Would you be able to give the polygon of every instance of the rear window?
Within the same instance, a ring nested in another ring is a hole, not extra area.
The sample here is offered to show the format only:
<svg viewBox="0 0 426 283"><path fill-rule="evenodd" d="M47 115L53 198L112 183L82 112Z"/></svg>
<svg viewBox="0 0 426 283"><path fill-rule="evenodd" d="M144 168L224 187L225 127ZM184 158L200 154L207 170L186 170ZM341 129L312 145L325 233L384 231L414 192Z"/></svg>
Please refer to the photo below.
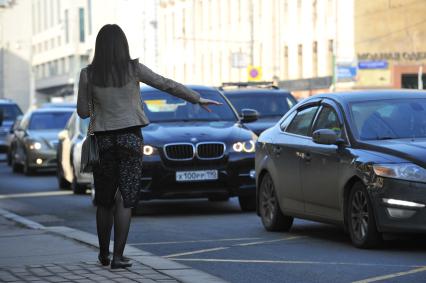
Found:
<svg viewBox="0 0 426 283"><path fill-rule="evenodd" d="M264 93L258 92L260 93L233 94L227 96L239 113L245 108L253 109L258 111L261 117L271 117L278 116L280 117L287 113L290 108L296 104L295 99L291 96L283 94L284 95L270 94Z"/></svg>
<svg viewBox="0 0 426 283"><path fill-rule="evenodd" d="M73 112L36 112L31 115L31 117L28 128L30 130L38 130L63 129L71 116Z"/></svg>
<svg viewBox="0 0 426 283"><path fill-rule="evenodd" d="M0 104L0 111L4 112L3 113L4 120L8 120L11 121L15 120L17 116L22 115L22 112L17 105L11 104Z"/></svg>

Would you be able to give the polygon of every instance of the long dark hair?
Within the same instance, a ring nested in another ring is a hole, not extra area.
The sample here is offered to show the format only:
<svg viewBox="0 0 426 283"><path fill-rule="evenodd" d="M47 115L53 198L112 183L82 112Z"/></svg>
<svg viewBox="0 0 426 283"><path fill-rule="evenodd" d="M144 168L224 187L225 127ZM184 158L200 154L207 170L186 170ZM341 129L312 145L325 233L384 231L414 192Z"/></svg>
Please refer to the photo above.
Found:
<svg viewBox="0 0 426 283"><path fill-rule="evenodd" d="M129 64L133 61L130 57L128 42L124 32L117 24L107 24L102 27L99 32L96 39L95 50L93 61L88 67L89 77L93 84L104 87L109 86L119 87L124 85L127 83L129 75Z"/></svg>

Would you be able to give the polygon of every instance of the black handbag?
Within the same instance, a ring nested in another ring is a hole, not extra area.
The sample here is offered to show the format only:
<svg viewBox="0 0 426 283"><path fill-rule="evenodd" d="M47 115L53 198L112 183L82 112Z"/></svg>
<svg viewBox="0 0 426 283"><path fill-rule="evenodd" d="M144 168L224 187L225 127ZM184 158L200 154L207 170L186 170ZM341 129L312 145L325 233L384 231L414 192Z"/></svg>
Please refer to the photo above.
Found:
<svg viewBox="0 0 426 283"><path fill-rule="evenodd" d="M80 171L83 173L88 173L93 172L93 167L99 164L99 151L97 142L96 137L93 131L93 128L95 117L91 85L88 81L88 102L90 119L88 129L87 135L82 145L81 158L81 164Z"/></svg>

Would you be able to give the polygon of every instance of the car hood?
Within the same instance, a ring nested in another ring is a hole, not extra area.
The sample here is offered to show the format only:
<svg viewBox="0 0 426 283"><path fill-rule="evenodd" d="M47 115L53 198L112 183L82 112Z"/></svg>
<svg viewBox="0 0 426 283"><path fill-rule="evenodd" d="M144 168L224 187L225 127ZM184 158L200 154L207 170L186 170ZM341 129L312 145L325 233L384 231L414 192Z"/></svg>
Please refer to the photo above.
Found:
<svg viewBox="0 0 426 283"><path fill-rule="evenodd" d="M195 143L200 142L211 141L232 142L244 140L249 140L256 137L253 133L236 122L218 121L212 122L174 122L152 123L142 129L144 140L145 143L157 146L161 146L168 143L185 142L190 142Z"/></svg>
<svg viewBox="0 0 426 283"><path fill-rule="evenodd" d="M372 150L401 158L417 164L423 166L421 167L426 167L426 138L422 139L417 139L413 140L409 139L395 139L391 140L369 141L363 141L361 146L365 149Z"/></svg>
<svg viewBox="0 0 426 283"><path fill-rule="evenodd" d="M269 117L265 118L260 118L257 120L253 122L245 123L245 126L251 130L257 135L259 135L265 130L273 126L277 123L280 118L281 117L274 117L272 118Z"/></svg>
<svg viewBox="0 0 426 283"><path fill-rule="evenodd" d="M28 138L34 140L45 141L43 142L49 143L58 141L58 132L59 134L60 130L29 130L27 131L28 135Z"/></svg>

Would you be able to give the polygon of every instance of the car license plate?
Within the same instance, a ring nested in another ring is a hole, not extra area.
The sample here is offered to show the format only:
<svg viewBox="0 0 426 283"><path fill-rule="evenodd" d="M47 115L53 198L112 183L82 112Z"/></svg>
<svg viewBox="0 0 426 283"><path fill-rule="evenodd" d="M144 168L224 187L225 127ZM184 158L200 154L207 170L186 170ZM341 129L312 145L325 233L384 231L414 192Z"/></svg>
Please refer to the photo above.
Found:
<svg viewBox="0 0 426 283"><path fill-rule="evenodd" d="M201 181L208 180L217 180L218 178L218 170L205 170L201 171L184 171L176 172L176 181L179 182Z"/></svg>

